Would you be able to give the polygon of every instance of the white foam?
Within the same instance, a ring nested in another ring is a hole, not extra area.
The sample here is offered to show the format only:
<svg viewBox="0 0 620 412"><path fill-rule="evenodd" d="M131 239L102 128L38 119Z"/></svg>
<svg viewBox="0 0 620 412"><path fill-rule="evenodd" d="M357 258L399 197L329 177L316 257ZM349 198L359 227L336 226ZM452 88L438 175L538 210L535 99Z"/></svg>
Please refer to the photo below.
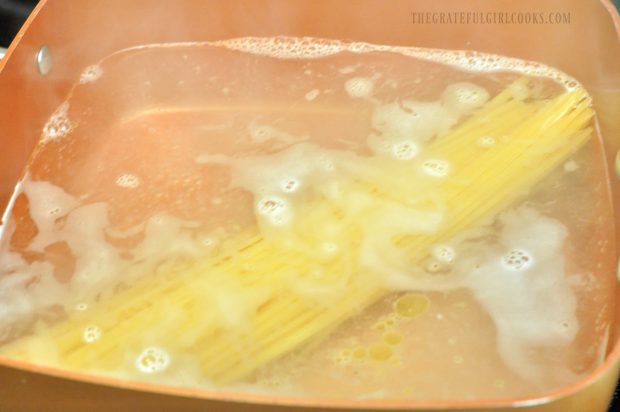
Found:
<svg viewBox="0 0 620 412"><path fill-rule="evenodd" d="M136 46L119 51L114 54L125 53L136 50L173 48L184 47L200 47L206 45L217 46L246 53L281 59L318 59L344 52L360 54L375 52L389 52L451 66L464 71L495 73L510 71L520 73L524 75L545 77L559 83L567 90L574 90L582 87L577 80L565 73L540 63L504 56L467 50L451 50L404 46L379 45L362 42L347 42L329 39L306 37L245 37L207 42L185 42L159 43ZM356 68L351 66L351 70L347 67L340 69L347 74Z"/></svg>
<svg viewBox="0 0 620 412"><path fill-rule="evenodd" d="M115 182L117 186L124 188L131 189L138 187L140 184L140 178L137 176L133 174L126 173L118 176Z"/></svg>
<svg viewBox="0 0 620 412"><path fill-rule="evenodd" d="M64 217L79 205L79 201L59 187L47 182L41 181L37 182L29 181L22 182L23 192L28 199L30 215L38 230L37 235L31 243L30 250L41 251L50 244L58 241L57 230L57 220Z"/></svg>
<svg viewBox="0 0 620 412"><path fill-rule="evenodd" d="M103 68L99 65L92 65L85 68L81 73L79 83L84 84L93 82L99 79L103 74Z"/></svg>
<svg viewBox="0 0 620 412"><path fill-rule="evenodd" d="M72 131L75 126L69 119L68 116L69 103L64 101L51 116L42 129L41 139L41 143L46 143L65 137Z"/></svg>
<svg viewBox="0 0 620 412"><path fill-rule="evenodd" d="M379 105L374 109L371 120L372 128L381 132L383 138L390 139L391 141L414 140L418 142L424 142L438 134L447 132L452 125L456 123L458 116L450 112L438 102L420 102L413 100L405 100L399 103L395 102Z"/></svg>
<svg viewBox="0 0 620 412"><path fill-rule="evenodd" d="M374 83L372 79L365 77L356 77L349 79L345 82L344 87L347 93L350 97L357 98L366 98L371 96L374 88Z"/></svg>
<svg viewBox="0 0 620 412"><path fill-rule="evenodd" d="M570 91L581 86L573 77L543 64L514 58L472 51L432 49L416 47L378 45L361 42L344 42L340 41L314 38L277 37L273 38L247 37L213 42L201 43L220 46L249 53L287 59L314 59L336 54L345 51L353 53L388 52L398 53L407 56L452 66L462 70L484 72L497 72L512 71L528 75L545 77L557 81ZM164 45L158 44L145 47L161 47ZM184 43L188 45L193 43Z"/></svg>
<svg viewBox="0 0 620 412"><path fill-rule="evenodd" d="M194 258L204 253L204 246L185 232L185 228L194 228L197 224L164 215L156 215L149 219L143 227L144 239L132 250L133 260L126 260L121 257L121 251L107 242L108 216L108 206L101 202L82 205L77 199L59 187L48 182L25 180L21 183L22 192L28 200L30 216L37 229L37 234L27 247L27 251L42 252L49 245L62 242L67 244L74 259L74 271L70 282L60 283L54 276L54 266L48 261L36 261L29 263L18 254L9 252L3 248L0 252L0 269L2 274L11 276L0 276L0 296L6 315L0 318L0 328L9 331L12 327L52 307L64 307L66 312L85 311L94 300L112 292L115 286L122 282L127 285L135 283L135 277L145 273L153 273L161 262L181 256L190 256Z"/></svg>
<svg viewBox="0 0 620 412"><path fill-rule="evenodd" d="M515 210L503 213L499 220L502 226L498 243L479 242L469 253L467 258L457 263L457 271L466 279L465 283L473 292L476 298L493 319L497 329L498 350L505 363L515 372L524 378L536 381L543 381L553 367L542 365L529 354L535 349L554 348L569 344L575 337L579 326L576 315L576 299L564 271L563 245L567 234L565 227L559 222L542 215L532 208L522 207ZM558 373L571 374L557 364Z"/></svg>

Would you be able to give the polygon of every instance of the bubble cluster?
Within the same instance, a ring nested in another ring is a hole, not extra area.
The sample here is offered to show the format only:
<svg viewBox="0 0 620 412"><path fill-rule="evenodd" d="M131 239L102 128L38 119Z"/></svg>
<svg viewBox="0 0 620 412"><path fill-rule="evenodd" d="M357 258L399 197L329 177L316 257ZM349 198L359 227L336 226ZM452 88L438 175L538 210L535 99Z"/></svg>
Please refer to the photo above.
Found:
<svg viewBox="0 0 620 412"><path fill-rule="evenodd" d="M450 166L448 162L438 159L430 159L423 162L422 167L425 173L435 177L444 177L448 175L450 170Z"/></svg>
<svg viewBox="0 0 620 412"><path fill-rule="evenodd" d="M252 54L264 55L276 58L287 59L311 59L323 57L339 53L345 49L345 44L336 40L329 40L304 37L300 38L282 37L261 38L259 37L247 37L213 42L211 44L223 46L230 49Z"/></svg>
<svg viewBox="0 0 620 412"><path fill-rule="evenodd" d="M132 189L138 187L140 183L140 179L135 175L131 174L122 174L117 177L116 181L116 185L120 187L125 188Z"/></svg>
<svg viewBox="0 0 620 412"><path fill-rule="evenodd" d="M253 54L262 55L279 58L315 59L347 51L354 53L366 53L379 51L396 53L406 56L456 67L462 70L471 71L494 72L512 71L527 75L545 77L560 83L566 90L574 90L582 86L574 79L565 73L542 64L503 56L471 51L460 51L401 46L376 45L363 42L344 42L340 41L314 38L276 37L269 38L251 37L246 37L208 43L214 45Z"/></svg>
<svg viewBox="0 0 620 412"><path fill-rule="evenodd" d="M504 56L472 51L435 49L418 47L379 45L362 42L345 42L336 40L306 37L291 37L279 36L270 38L260 37L246 37L200 43L202 45L218 46L251 54L283 59L316 59L347 51L353 53L390 52L455 67L462 70L480 72L499 72L512 71L527 75L545 77L557 82L569 91L582 87L576 79L561 71L539 63ZM162 47L196 45L196 43L184 43L157 44L138 47L142 49Z"/></svg>
<svg viewBox="0 0 620 412"><path fill-rule="evenodd" d="M98 326L94 325L89 325L91 326L87 326L83 331L83 335L82 338L85 343L94 343L98 341L101 337L102 336L102 332L100 328Z"/></svg>
<svg viewBox="0 0 620 412"><path fill-rule="evenodd" d="M442 95L443 102L449 107L461 113L466 113L480 107L489 100L490 96L489 92L485 89L472 83L462 82L452 84L446 88Z"/></svg>
<svg viewBox="0 0 620 412"><path fill-rule="evenodd" d="M61 138L69 134L74 127L68 117L68 112L69 106L68 102L65 102L57 108L57 109L43 127L41 141L44 143Z"/></svg>
<svg viewBox="0 0 620 412"><path fill-rule="evenodd" d="M167 369L170 363L170 355L164 350L157 347L148 347L138 356L135 363L138 370L144 373L151 374L161 372Z"/></svg>
<svg viewBox="0 0 620 412"><path fill-rule="evenodd" d="M399 160L409 160L417 156L419 152L418 146L415 142L411 141L402 141L392 145L392 153L393 157Z"/></svg>
<svg viewBox="0 0 620 412"><path fill-rule="evenodd" d="M347 349L345 349L334 353L334 354L332 358L333 362L337 365L345 365L351 363L352 359L352 351Z"/></svg>
<svg viewBox="0 0 620 412"><path fill-rule="evenodd" d="M502 263L509 269L517 271L525 269L531 265L533 260L531 256L526 252L522 250L515 250L510 251L502 257Z"/></svg>
<svg viewBox="0 0 620 412"><path fill-rule="evenodd" d="M368 97L372 94L374 86L373 82L370 78L362 77L354 77L346 81L344 86L346 91L350 97L357 98L361 98Z"/></svg>
<svg viewBox="0 0 620 412"><path fill-rule="evenodd" d="M79 83L82 84L90 83L95 81L101 77L103 73L103 69L98 65L93 65L86 67L81 74L80 77Z"/></svg>

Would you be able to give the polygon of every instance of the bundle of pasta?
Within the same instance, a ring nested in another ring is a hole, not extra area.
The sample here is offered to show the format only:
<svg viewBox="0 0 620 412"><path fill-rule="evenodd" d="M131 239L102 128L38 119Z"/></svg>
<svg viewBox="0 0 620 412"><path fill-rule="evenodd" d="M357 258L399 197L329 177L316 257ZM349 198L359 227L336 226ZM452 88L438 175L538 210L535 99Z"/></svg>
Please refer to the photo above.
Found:
<svg viewBox="0 0 620 412"><path fill-rule="evenodd" d="M300 199L289 202L277 197L256 200L257 226L226 241L223 252L154 283L148 278L91 308L37 334L17 340L4 348L1 354L38 363L47 355L47 361L62 367L104 372L124 369L164 373L197 361L204 377L220 385L242 379L273 360L319 339L390 291L449 288L450 279L430 275L415 269L437 243L445 242L463 230L497 214L528 191L590 138L592 112L588 95L580 88L544 101L528 101L515 92L522 79L499 94L448 133L430 143L424 151L409 162L395 162L376 156L335 156L335 168L340 172L331 179L315 179ZM282 208L292 205L292 214Z"/></svg>

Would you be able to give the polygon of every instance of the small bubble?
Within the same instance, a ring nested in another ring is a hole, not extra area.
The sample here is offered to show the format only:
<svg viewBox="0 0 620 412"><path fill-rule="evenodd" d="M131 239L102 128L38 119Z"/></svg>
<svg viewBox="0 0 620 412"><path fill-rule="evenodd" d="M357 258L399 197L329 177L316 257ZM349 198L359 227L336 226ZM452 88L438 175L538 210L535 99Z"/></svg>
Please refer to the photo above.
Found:
<svg viewBox="0 0 620 412"><path fill-rule="evenodd" d="M463 357L459 355L455 355L454 357L453 355L453 362L457 364L462 364L464 362L464 358Z"/></svg>
<svg viewBox="0 0 620 412"><path fill-rule="evenodd" d="M258 126L252 126L249 130L251 139L256 142L260 143L270 139L275 136L275 132L273 128L269 126L263 125Z"/></svg>
<svg viewBox="0 0 620 412"><path fill-rule="evenodd" d="M99 327L95 326L96 325L92 325L86 327L83 332L83 336L82 338L85 343L93 343L97 341L101 338L102 333Z"/></svg>
<svg viewBox="0 0 620 412"><path fill-rule="evenodd" d="M456 254L455 250L451 246L445 245L438 245L433 248L432 255L439 261L445 263L451 263L454 261Z"/></svg>
<svg viewBox="0 0 620 412"><path fill-rule="evenodd" d="M76 311L86 311L88 309L88 305L85 303L80 303L76 305L75 308Z"/></svg>
<svg viewBox="0 0 620 412"><path fill-rule="evenodd" d="M202 238L201 241L202 245L206 247L211 247L215 245L216 244L216 240L214 238L208 237L204 237L206 238Z"/></svg>
<svg viewBox="0 0 620 412"><path fill-rule="evenodd" d="M310 101L314 100L320 93L321 92L317 89L313 89L305 94L304 96L305 100Z"/></svg>
<svg viewBox="0 0 620 412"><path fill-rule="evenodd" d="M322 244L321 248L325 253L329 253L332 254L338 252L339 248L337 244L332 242L327 242Z"/></svg>
<svg viewBox="0 0 620 412"><path fill-rule="evenodd" d="M151 374L163 371L169 366L170 358L167 352L161 348L153 347L148 347L138 357L136 360L136 366L140 372Z"/></svg>

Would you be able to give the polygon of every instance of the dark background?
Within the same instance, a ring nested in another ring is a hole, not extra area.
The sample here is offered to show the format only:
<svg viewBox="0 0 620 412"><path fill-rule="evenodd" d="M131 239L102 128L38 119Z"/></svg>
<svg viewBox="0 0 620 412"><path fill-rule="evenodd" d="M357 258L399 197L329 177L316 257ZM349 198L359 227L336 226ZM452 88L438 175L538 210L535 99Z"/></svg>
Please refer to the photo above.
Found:
<svg viewBox="0 0 620 412"><path fill-rule="evenodd" d="M38 0L0 0L0 47L8 47L10 43L30 13L32 9L36 4ZM620 383L617 388L613 403L610 407L609 411L620 411ZM616 8L620 9L620 0L612 0ZM79 7L79 1L75 0L76 7Z"/></svg>

